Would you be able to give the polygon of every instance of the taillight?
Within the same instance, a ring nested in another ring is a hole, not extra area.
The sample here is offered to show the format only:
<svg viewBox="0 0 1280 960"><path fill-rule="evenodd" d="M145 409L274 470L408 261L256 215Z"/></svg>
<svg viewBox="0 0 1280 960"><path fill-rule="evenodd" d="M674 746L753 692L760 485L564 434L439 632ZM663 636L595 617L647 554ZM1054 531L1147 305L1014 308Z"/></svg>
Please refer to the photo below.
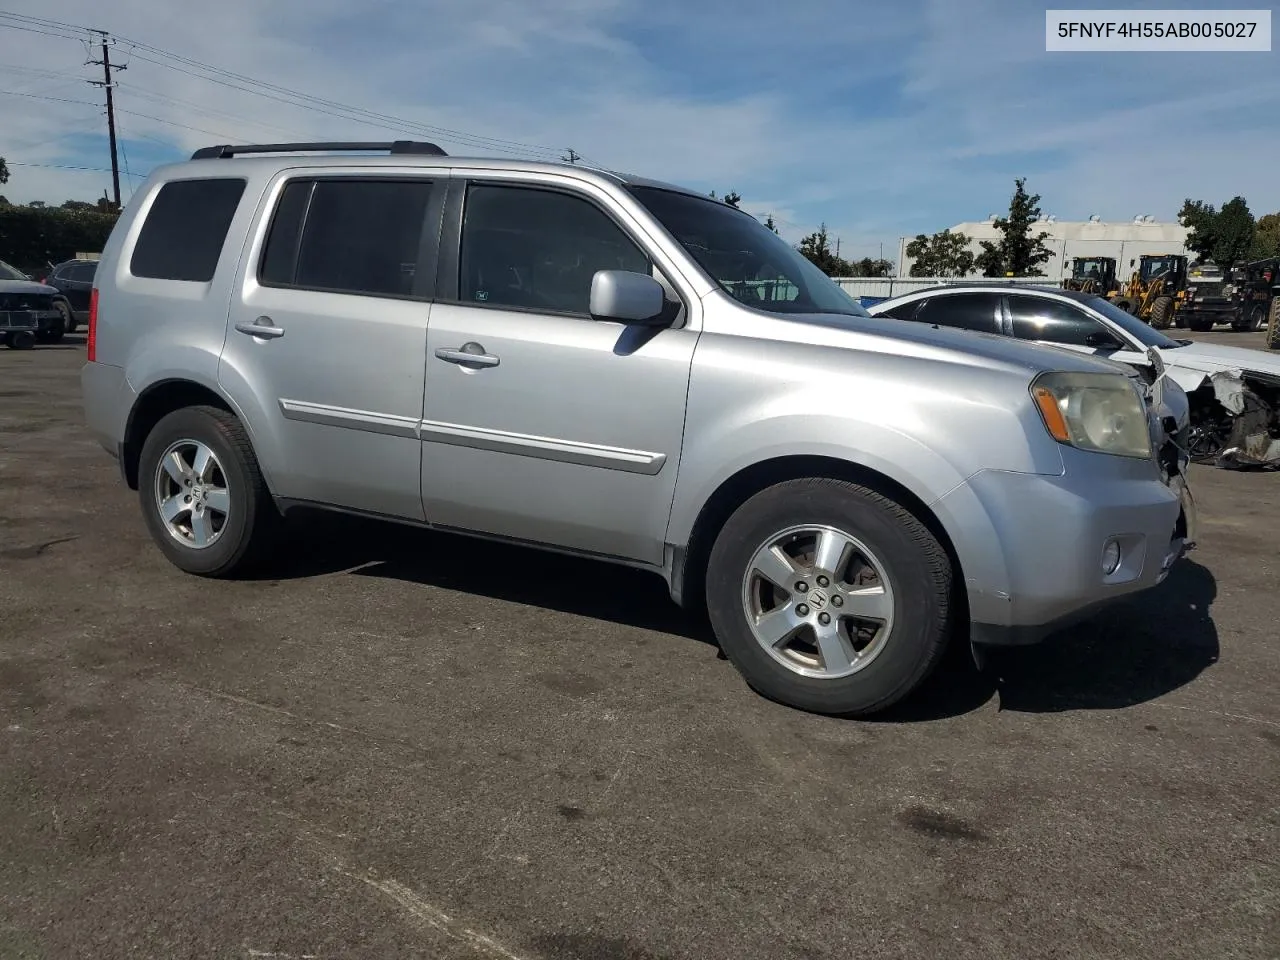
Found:
<svg viewBox="0 0 1280 960"><path fill-rule="evenodd" d="M96 340L99 291L95 286L91 292L88 321L87 338L87 361L96 362Z"/></svg>

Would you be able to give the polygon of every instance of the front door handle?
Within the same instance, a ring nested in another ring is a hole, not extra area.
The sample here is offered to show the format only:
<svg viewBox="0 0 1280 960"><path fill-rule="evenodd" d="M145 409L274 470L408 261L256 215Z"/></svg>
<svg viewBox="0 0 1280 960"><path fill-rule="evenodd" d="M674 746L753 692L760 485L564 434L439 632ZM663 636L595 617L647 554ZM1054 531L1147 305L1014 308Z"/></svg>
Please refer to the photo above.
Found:
<svg viewBox="0 0 1280 960"><path fill-rule="evenodd" d="M436 357L444 361L470 367L483 368L497 367L500 363L500 358L486 353L482 345L474 342L468 342L460 348L438 348L435 352Z"/></svg>
<svg viewBox="0 0 1280 960"><path fill-rule="evenodd" d="M270 318L266 316L259 316L254 322L242 321L235 323L235 329L239 332L263 339L273 339L285 336L285 329L275 326Z"/></svg>

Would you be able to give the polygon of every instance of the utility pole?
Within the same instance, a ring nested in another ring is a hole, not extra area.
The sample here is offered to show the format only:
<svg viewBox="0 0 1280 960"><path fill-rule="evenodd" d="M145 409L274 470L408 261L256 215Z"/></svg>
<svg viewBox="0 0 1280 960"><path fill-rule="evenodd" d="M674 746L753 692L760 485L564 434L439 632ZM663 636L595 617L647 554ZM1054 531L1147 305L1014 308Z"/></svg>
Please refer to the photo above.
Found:
<svg viewBox="0 0 1280 960"><path fill-rule="evenodd" d="M839 259L840 247L840 237L837 237L835 256Z"/></svg>
<svg viewBox="0 0 1280 960"><path fill-rule="evenodd" d="M567 155L561 156L561 160L575 165L581 158L570 146L567 151Z"/></svg>
<svg viewBox="0 0 1280 960"><path fill-rule="evenodd" d="M121 197L113 93L112 65L109 54L109 36L107 31L94 31L101 35L101 44L102 60L88 62L103 66L104 76L103 81L88 81L93 85L102 86L105 90L113 187L114 205L116 213L121 210ZM126 69L126 66L115 66L116 71Z"/></svg>

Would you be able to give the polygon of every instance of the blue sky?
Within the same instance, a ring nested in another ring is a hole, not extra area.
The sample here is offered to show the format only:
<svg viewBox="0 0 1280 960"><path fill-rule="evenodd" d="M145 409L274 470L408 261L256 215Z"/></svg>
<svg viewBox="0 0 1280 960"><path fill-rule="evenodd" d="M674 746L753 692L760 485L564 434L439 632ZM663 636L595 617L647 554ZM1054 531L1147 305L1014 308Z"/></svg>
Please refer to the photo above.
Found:
<svg viewBox="0 0 1280 960"><path fill-rule="evenodd" d="M37 2L2 0L5 11L93 26L258 80L420 123L501 141L503 149L557 153L570 145L594 163L718 191L737 190L752 213L774 215L792 240L825 221L846 255L896 255L898 239L1003 210L1018 175L1060 219L1127 219L1140 212L1171 220L1187 195L1219 203L1242 193L1257 213L1280 210L1273 158L1280 143L1280 54L1046 54L1043 6L1019 0L910 0L862 5L796 0L787 5L756 0L376 0L359 5L333 0L223 0L217 6L148 0ZM17 164L106 167L104 124L79 42L0 28L0 153L11 161L12 180L2 191L13 200L101 197L109 175ZM116 100L131 173L208 143L226 139L383 138L388 132L194 77L143 59L153 55L121 42L116 55L129 64ZM490 152L443 134L433 137L452 153ZM1136 4L1146 8L1208 7L1198 4Z"/></svg>

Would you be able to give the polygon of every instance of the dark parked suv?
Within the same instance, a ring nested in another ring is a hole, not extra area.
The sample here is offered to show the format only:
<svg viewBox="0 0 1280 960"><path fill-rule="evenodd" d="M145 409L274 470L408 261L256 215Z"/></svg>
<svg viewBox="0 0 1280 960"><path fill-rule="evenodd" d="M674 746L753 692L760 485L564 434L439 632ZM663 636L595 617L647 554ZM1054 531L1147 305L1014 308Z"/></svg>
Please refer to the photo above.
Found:
<svg viewBox="0 0 1280 960"><path fill-rule="evenodd" d="M98 261L83 259L72 259L56 265L42 282L56 289L64 295L72 310L72 316L67 319L66 331L71 332L81 323L87 323L92 288Z"/></svg>

